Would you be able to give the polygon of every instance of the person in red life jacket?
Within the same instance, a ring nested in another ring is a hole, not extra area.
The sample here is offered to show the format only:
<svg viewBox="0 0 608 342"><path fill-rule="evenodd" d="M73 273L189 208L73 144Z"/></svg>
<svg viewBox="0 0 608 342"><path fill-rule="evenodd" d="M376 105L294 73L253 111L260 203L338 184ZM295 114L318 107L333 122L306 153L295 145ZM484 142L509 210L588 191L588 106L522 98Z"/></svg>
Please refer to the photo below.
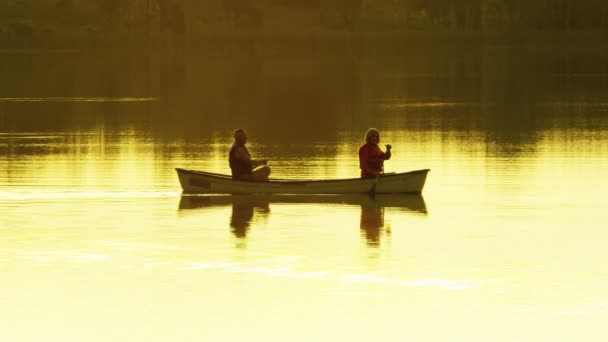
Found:
<svg viewBox="0 0 608 342"><path fill-rule="evenodd" d="M267 165L267 160L256 160L252 159L250 154L245 145L246 145L248 138L246 132L242 129L238 129L234 131L234 142L229 153L229 163L232 173L232 178L234 179L252 181L267 181L271 171Z"/></svg>
<svg viewBox="0 0 608 342"><path fill-rule="evenodd" d="M366 143L359 148L359 158L361 173L361 178L372 178L383 173L383 166L384 160L389 160L391 157L391 150L392 146L387 144L386 147L386 152L381 151L378 145L380 139L380 135L378 130L374 128L369 128L366 133L365 138Z"/></svg>

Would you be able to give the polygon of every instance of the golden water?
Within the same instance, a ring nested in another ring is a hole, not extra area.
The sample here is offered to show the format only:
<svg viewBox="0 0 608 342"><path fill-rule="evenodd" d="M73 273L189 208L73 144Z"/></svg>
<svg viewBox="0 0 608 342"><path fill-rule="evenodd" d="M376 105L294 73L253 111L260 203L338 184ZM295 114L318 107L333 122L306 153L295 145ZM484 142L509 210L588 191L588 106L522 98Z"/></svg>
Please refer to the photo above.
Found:
<svg viewBox="0 0 608 342"><path fill-rule="evenodd" d="M474 134L464 139L396 130L384 132L394 146L394 159L386 163L389 170L432 169L423 196L402 200L349 196L337 198L245 197L182 198L173 167L191 167L226 173L224 153L209 159L201 151L226 150L230 141L202 141L198 145L203 156L195 160L176 155L156 157L154 147L134 136L125 136L106 146L87 135L82 143L68 143L75 137L36 135L2 135L3 144L63 151L47 155L5 154L0 190L1 322L3 340L183 340L230 340L260 338L275 340L451 340L457 337L472 340L569 340L585 335L598 341L604 337L602 327L608 314L608 291L605 196L608 171L608 133L557 131L542 132L535 150L515 157L492 156L483 140ZM356 175L355 142L345 138L323 147L336 153L312 153L296 158L275 158L270 162L277 176L293 176L290 167L313 179ZM273 148L258 144L252 150L269 157Z"/></svg>
<svg viewBox="0 0 608 342"><path fill-rule="evenodd" d="M100 94L90 99L62 94L31 95L5 94L0 106L0 341L453 341L600 341L608 339L608 265L606 194L608 190L608 132L605 99L544 98L531 106L504 107L495 98L479 100L457 95L397 97L375 93L374 78L366 73L354 102L341 101L335 116L281 121L279 115L260 121L236 116L233 123L218 115L218 122L200 117L189 103L187 115L168 106L163 94ZM180 167L228 173L226 157L231 142L230 130L243 124L248 129L253 157L268 158L276 178L337 178L358 176L357 150L366 127L379 127L383 142L393 144L393 158L385 164L388 172L431 168L422 196L305 196L182 196L174 169ZM243 111L237 101L252 101L236 91L233 107L205 103L212 109ZM572 91L598 89L576 77ZM254 108L257 114L276 107L266 104ZM501 111L513 111L513 119L504 120ZM392 75L375 72L384 81ZM386 93L399 92L389 85Z"/></svg>

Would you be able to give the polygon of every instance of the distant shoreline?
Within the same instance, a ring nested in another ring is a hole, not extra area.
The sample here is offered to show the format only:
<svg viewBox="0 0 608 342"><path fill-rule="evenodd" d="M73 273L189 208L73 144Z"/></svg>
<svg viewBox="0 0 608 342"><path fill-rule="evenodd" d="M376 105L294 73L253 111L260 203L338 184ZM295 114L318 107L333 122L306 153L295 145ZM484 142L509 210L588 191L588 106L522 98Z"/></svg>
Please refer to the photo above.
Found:
<svg viewBox="0 0 608 342"><path fill-rule="evenodd" d="M221 53L241 53L246 54L260 52L325 53L371 53L396 52L413 47L431 50L456 50L495 47L504 47L523 48L535 50L578 50L592 52L606 52L605 43L608 39L608 31L600 30L588 30L586 31L530 31L491 33L439 31L367 32L310 32L288 33L224 32L201 34L166 35L108 34L59 36L61 35L36 35L23 37L0 35L0 51L49 50L71 51L92 50L136 50L177 49L185 51L204 51Z"/></svg>

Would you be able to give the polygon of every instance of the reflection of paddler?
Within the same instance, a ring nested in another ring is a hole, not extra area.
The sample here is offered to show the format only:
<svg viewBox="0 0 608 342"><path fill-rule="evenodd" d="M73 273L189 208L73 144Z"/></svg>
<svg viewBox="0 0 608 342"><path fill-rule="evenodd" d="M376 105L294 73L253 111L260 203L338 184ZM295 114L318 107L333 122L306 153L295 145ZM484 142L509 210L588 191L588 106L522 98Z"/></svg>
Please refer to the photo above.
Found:
<svg viewBox="0 0 608 342"><path fill-rule="evenodd" d="M240 238L246 237L247 231L249 227L254 214L254 206L247 203L238 203L234 202L232 206L232 214L230 220L230 226L234 235Z"/></svg>
<svg viewBox="0 0 608 342"><path fill-rule="evenodd" d="M367 241L368 245L379 245L381 232L384 226L384 207L379 206L367 205L361 205L361 214L360 227Z"/></svg>
<svg viewBox="0 0 608 342"><path fill-rule="evenodd" d="M370 246L378 246L383 232L388 235L390 231L390 224L385 227L384 216L385 207L395 211L404 211L416 215L427 216L427 209L423 197L419 195L391 194L379 194L372 196L365 194L353 194L351 195L238 195L216 196L196 196L182 195L179 205L179 211L184 211L192 209L202 209L214 207L232 206L230 221L231 232L238 238L245 238L252 223L258 223L267 218L270 212L269 203L309 204L347 204L360 206L361 210L360 227L362 236L364 236Z"/></svg>
<svg viewBox="0 0 608 342"><path fill-rule="evenodd" d="M229 224L231 231L237 238L245 238L252 223L266 218L270 211L268 198L249 195L231 195L229 196L182 196L179 205L179 210L202 209L207 208L227 206L232 205L232 211Z"/></svg>
<svg viewBox="0 0 608 342"><path fill-rule="evenodd" d="M232 214L230 220L230 225L232 233L239 238L245 238L252 222L256 209L265 214L269 213L270 211L268 202L257 203L245 200L245 201L234 200L232 204Z"/></svg>

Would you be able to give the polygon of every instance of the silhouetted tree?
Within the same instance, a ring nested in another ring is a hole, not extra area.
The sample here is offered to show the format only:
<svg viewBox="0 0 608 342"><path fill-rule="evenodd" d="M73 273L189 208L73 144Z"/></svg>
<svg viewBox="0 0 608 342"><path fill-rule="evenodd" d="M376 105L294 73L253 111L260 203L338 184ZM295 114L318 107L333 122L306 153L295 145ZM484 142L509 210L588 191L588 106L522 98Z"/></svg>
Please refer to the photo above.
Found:
<svg viewBox="0 0 608 342"><path fill-rule="evenodd" d="M57 8L64 9L73 8L74 2L73 4L73 0L57 0L56 5Z"/></svg>
<svg viewBox="0 0 608 342"><path fill-rule="evenodd" d="M342 28L351 31L355 30L358 24L360 19L363 1L361 0L325 0L319 4L320 15L322 23L327 27Z"/></svg>
<svg viewBox="0 0 608 342"><path fill-rule="evenodd" d="M186 30L186 25L183 7L178 0L158 0L158 4L160 17L160 31L171 31L175 33L184 33Z"/></svg>
<svg viewBox="0 0 608 342"><path fill-rule="evenodd" d="M338 4L346 27L348 30L353 31L356 27L359 21L360 16L361 12L362 0L339 0Z"/></svg>
<svg viewBox="0 0 608 342"><path fill-rule="evenodd" d="M97 0L98 5L104 13L106 23L111 24L115 23L117 19L117 14L124 4L124 2L120 0Z"/></svg>

